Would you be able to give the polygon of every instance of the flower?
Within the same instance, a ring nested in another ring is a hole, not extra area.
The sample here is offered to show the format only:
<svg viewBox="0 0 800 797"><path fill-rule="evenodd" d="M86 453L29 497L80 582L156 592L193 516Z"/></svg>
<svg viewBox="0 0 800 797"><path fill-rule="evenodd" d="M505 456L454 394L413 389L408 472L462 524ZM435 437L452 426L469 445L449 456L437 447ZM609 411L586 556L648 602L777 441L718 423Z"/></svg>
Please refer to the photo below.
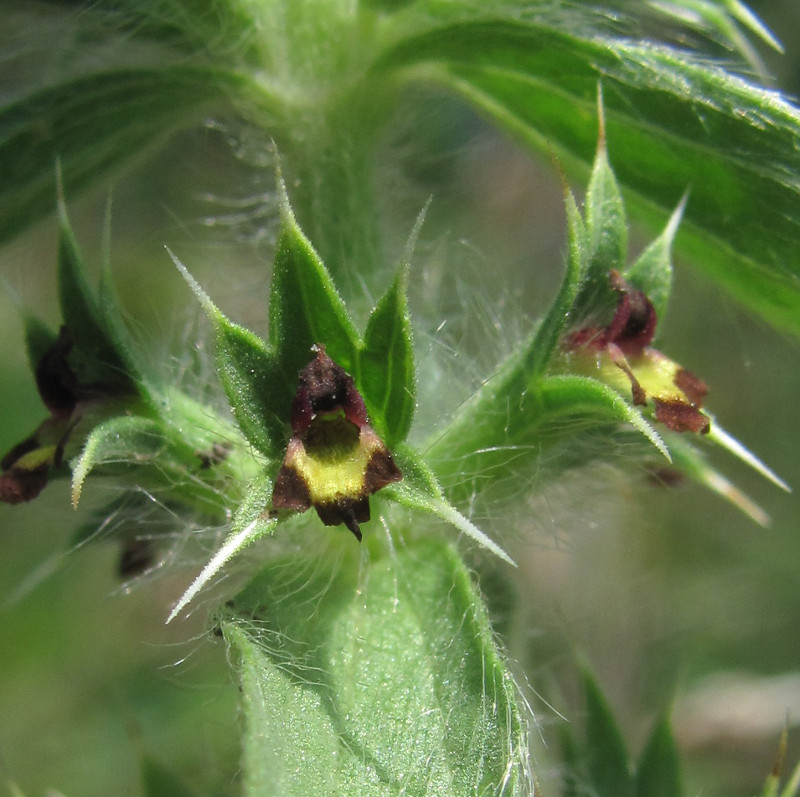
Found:
<svg viewBox="0 0 800 797"><path fill-rule="evenodd" d="M276 479L272 497L272 508L303 512L313 506L325 525L345 524L360 542L362 536L359 524L370 519L369 496L389 484L400 480L402 475L387 447L369 423L363 399L350 376L326 354L324 346L317 344L313 348L317 356L299 373L298 389L292 403L291 425L293 433Z"/></svg>
<svg viewBox="0 0 800 797"><path fill-rule="evenodd" d="M50 412L50 416L38 426L32 434L5 454L0 461L0 502L15 504L34 500L46 486L52 471L60 469L66 457L65 452L71 442L73 449L82 444L81 435L76 433L76 427L85 419L89 425L133 398L132 389L119 377L116 383L79 374L92 374L92 359L74 345L73 336L68 326L62 326L58 335L39 357L34 369L37 389L44 405Z"/></svg>
<svg viewBox="0 0 800 797"><path fill-rule="evenodd" d="M568 354L571 367L587 372L623 393L630 391L634 405L646 406L652 401L655 418L674 431L707 434L710 429L710 418L701 411L708 388L702 380L651 346L657 324L657 312L644 292L631 286L616 269L609 272L609 286L619 295L612 321L606 327L586 326L570 333L563 338L562 347Z"/></svg>

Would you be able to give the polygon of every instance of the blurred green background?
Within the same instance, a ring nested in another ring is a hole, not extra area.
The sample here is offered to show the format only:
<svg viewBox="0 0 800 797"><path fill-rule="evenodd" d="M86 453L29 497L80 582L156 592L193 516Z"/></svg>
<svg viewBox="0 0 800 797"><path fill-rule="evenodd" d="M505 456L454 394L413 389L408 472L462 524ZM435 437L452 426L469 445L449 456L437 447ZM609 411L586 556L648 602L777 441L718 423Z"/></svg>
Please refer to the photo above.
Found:
<svg viewBox="0 0 800 797"><path fill-rule="evenodd" d="M606 691L633 749L638 749L655 715L673 700L676 732L686 763L687 795L742 797L755 794L772 765L783 725L791 724L790 763L800 758L800 534L797 497L783 494L725 456L714 456L715 463L770 513L774 523L763 530L720 499L692 485L662 490L621 477L613 468L574 474L552 485L515 513L517 549L524 560L515 587L520 611L504 625L545 743L533 733L543 794L558 795L557 713L580 723L580 701L570 690L577 659L588 662ZM71 510L65 483L57 483L32 505L0 508L0 790L13 780L26 795L141 795L141 758L150 756L180 774L189 793L236 794L240 730L233 682L223 644L208 633L204 604L186 621L164 627L166 614L200 564L196 556L166 574L123 587L115 574L118 552L109 542L69 551L75 528L111 495L106 485L90 483L80 512ZM155 366L174 376L205 357L197 309L162 248L167 242L230 316L263 332L271 252L258 201L272 185L272 171L234 155L224 126L184 133L161 153L94 194L68 203L88 262L98 267L107 197L113 195L112 262L131 325ZM401 244L420 197L434 197L420 249L423 263L441 249L457 264L456 290L413 279L412 302L422 354L442 318L448 318L447 342L462 347L463 359L491 364L525 321L546 307L560 276L565 233L560 189L547 163L533 163L461 108L432 97L408 128L416 138L402 179L417 186L397 214L395 236ZM660 346L712 387L707 404L724 426L799 490L798 346L747 315L679 260L672 306L661 335ZM0 252L4 289L0 294L0 450L7 451L44 417L27 367L16 301L55 321L55 227L51 221L38 225ZM785 44L786 56L765 55L778 85L794 96L800 93L800 4L793 0L750 3ZM346 293L357 296L357 277ZM612 464L625 453L609 451Z"/></svg>

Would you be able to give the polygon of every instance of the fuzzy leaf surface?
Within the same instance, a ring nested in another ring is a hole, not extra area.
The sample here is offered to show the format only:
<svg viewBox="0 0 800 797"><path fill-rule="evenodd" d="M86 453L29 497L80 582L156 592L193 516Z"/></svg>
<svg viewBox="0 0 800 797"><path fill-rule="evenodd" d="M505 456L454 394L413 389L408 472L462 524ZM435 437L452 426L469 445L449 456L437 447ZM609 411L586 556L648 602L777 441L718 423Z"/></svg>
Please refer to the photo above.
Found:
<svg viewBox="0 0 800 797"><path fill-rule="evenodd" d="M800 183L796 166L800 135L800 112L776 93L757 86L680 50L606 35L585 35L531 17L507 21L490 20L453 22L403 40L380 63L385 68L408 67L408 80L435 83L455 91L533 150L554 151L569 170L585 174L594 149L596 88L602 80L608 141L613 141L617 180L632 193L632 209L641 220L654 224L656 207L663 218L690 186L693 195L686 211L687 226L679 242L696 266L774 324L800 334L800 257L796 244L800 227Z"/></svg>
<svg viewBox="0 0 800 797"><path fill-rule="evenodd" d="M346 555L333 570L317 561L284 560L268 565L233 602L234 616L223 619L223 633L239 658L246 725L244 789L247 795L335 795L361 797L376 795L511 795L528 793L527 753L512 681L493 639L488 619L469 575L451 545L427 539L402 548L392 556L359 562L356 552Z"/></svg>
<svg viewBox="0 0 800 797"><path fill-rule="evenodd" d="M575 428L558 422L568 419L588 418L593 428L611 434L612 426L620 423L632 425L669 461L670 455L661 437L636 408L632 406L616 391L594 379L580 376L558 375L539 380L522 393L508 394L504 387L507 377L503 374L516 371L519 362L517 357L499 368L498 374L487 381L457 415L448 429L433 442L427 454L445 485L448 497L455 502L467 500L478 483L484 492L502 483L513 491L516 472L524 479L531 463L550 445L556 445L565 438L575 440Z"/></svg>

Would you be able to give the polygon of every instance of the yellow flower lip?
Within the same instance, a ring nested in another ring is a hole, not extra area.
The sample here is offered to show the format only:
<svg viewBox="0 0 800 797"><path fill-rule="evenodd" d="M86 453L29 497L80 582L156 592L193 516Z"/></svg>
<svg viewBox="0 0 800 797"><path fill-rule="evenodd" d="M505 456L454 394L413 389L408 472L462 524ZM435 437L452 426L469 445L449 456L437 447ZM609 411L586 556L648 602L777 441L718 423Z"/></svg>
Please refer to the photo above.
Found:
<svg viewBox="0 0 800 797"><path fill-rule="evenodd" d="M383 487L403 477L390 452L368 421L364 402L352 378L326 354L323 346L315 345L316 357L299 373L298 390L292 405L292 434L283 462L276 478L272 499L273 508L303 512L313 506L324 525L345 524L360 542L362 536L359 524L370 519L369 496Z"/></svg>

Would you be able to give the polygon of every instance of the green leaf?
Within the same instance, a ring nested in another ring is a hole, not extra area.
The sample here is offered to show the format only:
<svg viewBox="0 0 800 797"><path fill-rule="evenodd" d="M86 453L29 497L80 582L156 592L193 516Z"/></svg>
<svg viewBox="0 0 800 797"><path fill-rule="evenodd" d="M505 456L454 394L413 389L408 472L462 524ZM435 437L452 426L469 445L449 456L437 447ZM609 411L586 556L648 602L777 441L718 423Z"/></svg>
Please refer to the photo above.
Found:
<svg viewBox="0 0 800 797"><path fill-rule="evenodd" d="M60 162L65 193L70 196L137 156L145 149L176 130L198 122L211 112L226 106L230 95L239 96L249 91L249 83L244 77L205 66L162 66L152 69L128 69L83 76L23 95L11 103L0 107L0 241L6 240L52 210L56 196L55 163Z"/></svg>
<svg viewBox="0 0 800 797"><path fill-rule="evenodd" d="M636 769L635 784L635 797L679 797L683 794L679 752L670 725L669 718L665 716L655 726L642 752Z"/></svg>
<svg viewBox="0 0 800 797"><path fill-rule="evenodd" d="M273 272L269 310L269 340L282 374L285 388L293 395L296 391L298 373L312 358L311 346L323 343L329 356L359 383L358 354L362 344L359 336L328 272L294 218L284 190L281 203L282 231L279 239Z"/></svg>
<svg viewBox="0 0 800 797"><path fill-rule="evenodd" d="M689 28L716 36L729 48L735 51L762 75L767 74L764 65L756 49L747 37L740 29L740 25L747 31L756 36L775 50L783 52L781 45L761 21L739 0L654 0L647 4L657 12L661 12L683 23Z"/></svg>
<svg viewBox="0 0 800 797"><path fill-rule="evenodd" d="M407 303L407 269L403 267L388 291L377 304L369 319L365 333L363 348L360 352L360 388L373 424L388 446L393 448L407 437L413 419L416 390L411 329Z"/></svg>
<svg viewBox="0 0 800 797"><path fill-rule="evenodd" d="M279 520L269 511L273 486L272 474L264 470L249 486L244 500L234 516L230 531L222 545L187 589L172 609L166 621L170 623L232 558L258 539L273 533Z"/></svg>
<svg viewBox="0 0 800 797"><path fill-rule="evenodd" d="M359 797L400 794L451 797L480 794L522 795L530 793L526 740L516 704L516 690L502 655L496 648L488 618L466 568L450 545L438 540L420 540L385 557L364 561L353 548L332 566L324 558L305 563L295 558L268 565L232 603L237 616L223 619L222 632L239 657L245 721L244 793L261 797L324 794Z"/></svg>
<svg viewBox="0 0 800 797"><path fill-rule="evenodd" d="M174 254L169 252L173 262L189 285L214 325L217 369L235 418L243 433L254 447L269 458L280 457L288 435L292 399L296 388L287 384L273 354L260 337L229 320L216 306Z"/></svg>
<svg viewBox="0 0 800 797"><path fill-rule="evenodd" d="M589 781L597 797L630 797L633 793L633 782L630 771L628 756L621 733L608 704L595 681L588 671L583 672L583 681L586 704L586 762Z"/></svg>
<svg viewBox="0 0 800 797"><path fill-rule="evenodd" d="M594 148L595 98L598 80L602 79L607 135L614 144L615 177L629 190L629 207L644 222L654 223L656 210L663 217L690 186L693 198L686 211L687 222L679 241L692 263L773 324L800 334L800 254L796 244L800 227L800 187L796 167L800 133L800 112L777 94L750 83L686 52L598 33L596 21L559 28L543 14L505 22L495 18L447 24L445 13L437 28L402 40L379 64L387 70L413 66L404 73L409 81L433 83L453 90L534 150L555 152L569 170L585 173Z"/></svg>

